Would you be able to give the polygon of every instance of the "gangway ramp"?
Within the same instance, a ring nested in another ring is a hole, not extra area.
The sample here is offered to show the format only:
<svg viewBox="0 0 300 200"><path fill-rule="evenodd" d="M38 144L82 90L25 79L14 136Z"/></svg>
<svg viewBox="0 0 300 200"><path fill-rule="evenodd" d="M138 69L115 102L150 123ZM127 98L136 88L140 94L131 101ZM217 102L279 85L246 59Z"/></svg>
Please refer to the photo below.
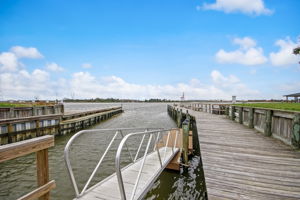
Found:
<svg viewBox="0 0 300 200"><path fill-rule="evenodd" d="M114 129L115 133L113 137L86 184L81 192L79 192L77 184L75 180L69 158L69 148L76 137L86 132L86 131L79 132L72 137L66 146L65 151L65 158L70 177L75 191L77 200L92 200L100 199L104 200L119 199L125 200L126 199L139 199L143 198L152 186L155 181L174 157L177 157L180 152L181 138L180 130L178 129L165 130L161 129L150 130L144 129L143 131L139 130L135 130L127 135L123 135L122 131L123 129ZM103 159L110 149L112 144L119 134L123 138L119 144L115 159L115 173L114 173L100 182L89 188L88 188L91 181L101 165ZM141 137L137 150L134 155L129 150L127 144L127 140L135 136ZM122 151L126 149L129 152L132 162L121 169L120 166L120 162ZM139 158L141 151L144 154ZM102 130L93 130L96 132Z"/></svg>

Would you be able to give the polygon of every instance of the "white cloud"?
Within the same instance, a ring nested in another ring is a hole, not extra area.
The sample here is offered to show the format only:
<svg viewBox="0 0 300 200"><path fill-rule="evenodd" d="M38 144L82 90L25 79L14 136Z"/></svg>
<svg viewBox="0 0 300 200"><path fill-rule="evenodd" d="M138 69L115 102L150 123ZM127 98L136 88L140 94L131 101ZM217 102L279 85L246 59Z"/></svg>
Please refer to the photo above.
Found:
<svg viewBox="0 0 300 200"><path fill-rule="evenodd" d="M94 67L89 63L83 63L81 66L82 68L87 69Z"/></svg>
<svg viewBox="0 0 300 200"><path fill-rule="evenodd" d="M94 98L98 97L103 98L114 97L112 98L135 99L164 98L178 100L184 91L188 99L230 99L232 94L238 95L242 98L254 98L258 93L258 91L252 90L245 86L237 77L232 75L224 76L221 72L214 70L211 74L211 84L205 84L197 79L192 79L188 82L183 82L175 84L167 84L163 85L153 84L137 84L131 83L117 76L97 77L87 72L75 72L70 79L58 78L53 77L49 71L60 71L64 69L55 63L50 63L45 66L48 71L40 69L35 69L31 72L27 70L25 65L23 65L18 61L22 57L29 57L34 58L33 54L15 54L18 50L12 48L14 52L4 52L0 53L0 76L1 96L5 99L33 99L38 96L41 99L51 99L70 97L70 93L75 93L76 98ZM236 40L237 43L246 47L252 46L251 41L247 40Z"/></svg>
<svg viewBox="0 0 300 200"><path fill-rule="evenodd" d="M0 53L0 89L1 97L5 99L34 99L35 95L45 99L48 98L53 98L58 90L60 94L64 94L68 87L67 82L63 79L54 80L48 72L41 69L35 69L31 72L26 70L26 66L19 61L21 59L26 57L27 58L35 59L36 58L41 58L41 55L36 48L26 48L18 46L11 48L11 52L4 52ZM61 70L61 67L54 63L47 64L47 70Z"/></svg>
<svg viewBox="0 0 300 200"><path fill-rule="evenodd" d="M222 49L219 50L216 54L216 60L220 63L230 63L234 64L234 63L238 64L247 65L259 65L264 63L267 62L267 58L264 56L262 48L256 46L256 42L252 38L246 37L242 38L234 38L233 43L240 46L240 48L234 51L228 51L228 52Z"/></svg>
<svg viewBox="0 0 300 200"><path fill-rule="evenodd" d="M143 85L130 83L119 77L113 76L97 78L88 72L75 72L70 80L62 79L54 80L49 73L40 69L36 69L31 73L25 70L21 70L13 73L12 72L8 72L0 74L1 83L3 96L7 99L33 99L36 95L41 99L54 99L57 97L61 98L66 97L70 98L70 94L73 92L76 98L97 98L95 97L106 98L110 97L117 98L145 99L154 98L165 98L178 100L183 91L188 99L230 99L232 95L237 95L241 98L254 98L260 93L256 90L250 89L245 85L234 75L225 76L220 72L216 70L211 72L211 84L203 84L199 79L191 79L189 82L185 83L159 85L149 84Z"/></svg>
<svg viewBox="0 0 300 200"><path fill-rule="evenodd" d="M31 58L33 59L42 58L43 56L36 48L32 47L25 47L19 46L15 46L11 48L11 52L12 52L19 58Z"/></svg>
<svg viewBox="0 0 300 200"><path fill-rule="evenodd" d="M38 82L45 82L49 80L49 73L45 71L39 69L35 69L32 73L32 79Z"/></svg>
<svg viewBox="0 0 300 200"><path fill-rule="evenodd" d="M270 58L271 63L275 66L284 66L296 64L298 63L298 59L296 55L293 54L293 50L296 46L297 48L297 43L295 43L288 38L284 39L280 39L276 41L275 45L280 47L278 48L280 48L278 52L271 52L269 56Z"/></svg>
<svg viewBox="0 0 300 200"><path fill-rule="evenodd" d="M218 71L215 70L211 72L212 84L203 84L197 79L193 79L187 83L180 83L173 85L142 85L130 83L119 77L114 76L104 77L98 79L89 73L87 72L80 72L73 74L72 80L70 82L71 91L75 91L77 97L86 98L93 98L100 97L105 98L107 97L122 98L145 99L156 98L179 99L181 92L185 92L188 99L230 99L233 94L239 95L240 97L247 98L252 98L260 93L258 91L247 88L237 77L230 75L226 77Z"/></svg>
<svg viewBox="0 0 300 200"><path fill-rule="evenodd" d="M6 99L32 99L36 96L43 99L50 98L55 98L55 93L58 89L62 95L65 90L65 85L56 80L52 80L49 73L40 69L36 69L31 73L26 70L22 70L14 72L5 72L0 74L0 80L2 96Z"/></svg>
<svg viewBox="0 0 300 200"><path fill-rule="evenodd" d="M198 10L202 9L207 10L212 10L223 11L226 13L232 13L239 12L250 15L269 15L273 13L274 12L270 10L265 7L264 2L263 0L216 0L216 2L211 4L204 3L202 6L197 6Z"/></svg>
<svg viewBox="0 0 300 200"><path fill-rule="evenodd" d="M242 38L234 38L233 43L239 45L244 49L246 49L246 50L256 46L256 41L249 37L246 37Z"/></svg>
<svg viewBox="0 0 300 200"><path fill-rule="evenodd" d="M24 58L30 58L32 59L41 58L43 57L41 53L35 48L31 47L28 48L20 46L15 46L11 48L9 52L4 52L0 53L0 71L14 71L19 70L19 67L24 65L19 61L19 59Z"/></svg>
<svg viewBox="0 0 300 200"><path fill-rule="evenodd" d="M51 63L46 64L46 68L51 71L55 72L59 72L64 71L64 68L60 66L56 63L53 62Z"/></svg>
<svg viewBox="0 0 300 200"><path fill-rule="evenodd" d="M19 64L18 59L15 54L14 54L10 52L4 52L0 54L0 70L3 71L16 71L18 68Z"/></svg>

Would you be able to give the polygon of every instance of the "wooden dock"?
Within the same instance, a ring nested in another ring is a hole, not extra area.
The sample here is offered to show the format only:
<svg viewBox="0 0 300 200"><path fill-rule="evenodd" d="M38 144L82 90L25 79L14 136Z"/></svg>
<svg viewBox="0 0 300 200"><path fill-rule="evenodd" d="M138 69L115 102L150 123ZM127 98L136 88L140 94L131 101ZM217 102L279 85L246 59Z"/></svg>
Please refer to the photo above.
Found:
<svg viewBox="0 0 300 200"><path fill-rule="evenodd" d="M300 152L292 149L292 148L273 138L264 136L254 130L230 120L224 116L189 110L189 113L196 118L202 161L203 165L208 196L208 200L218 199L300 199Z"/></svg>

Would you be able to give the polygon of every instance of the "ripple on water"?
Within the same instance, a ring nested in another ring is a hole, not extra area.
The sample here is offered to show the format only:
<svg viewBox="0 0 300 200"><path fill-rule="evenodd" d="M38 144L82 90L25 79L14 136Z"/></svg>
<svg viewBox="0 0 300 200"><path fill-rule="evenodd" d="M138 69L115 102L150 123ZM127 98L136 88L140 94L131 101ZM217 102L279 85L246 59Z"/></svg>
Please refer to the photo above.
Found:
<svg viewBox="0 0 300 200"><path fill-rule="evenodd" d="M204 186L202 169L199 157L194 157L191 161L191 166L187 171L181 170L180 173L169 171L164 171L145 198L148 199L204 199ZM118 116L90 128L94 128L145 127L152 127L173 128L177 126L168 115L166 111L167 109L166 104L154 103L127 103L123 105L125 112ZM35 154L27 156L8 161L0 164L0 200L6 200L15 199L36 188ZM105 135L92 134L87 137L81 138L76 144L75 148L72 148L72 164L74 164L75 175L80 187L82 187L95 166L101 154L105 149L110 137L112 137L112 133ZM55 142L55 147L49 150L50 179L55 179L57 186L51 193L51 199L58 200L68 200L74 198L74 191L68 176L63 157L63 151L66 144L72 135L70 134L64 136L56 137ZM113 151L104 162L101 168L103 174L97 174L96 179L92 182L94 183L100 180L114 172L114 153L117 147L113 147ZM118 106L121 104L96 104L70 103L65 106L66 110L72 110L81 111L95 109L100 109L106 107ZM128 164L128 159L121 162L123 166ZM135 148L133 145L128 145L133 152ZM132 144L138 143L139 139L131 142ZM128 152L123 155L128 157Z"/></svg>

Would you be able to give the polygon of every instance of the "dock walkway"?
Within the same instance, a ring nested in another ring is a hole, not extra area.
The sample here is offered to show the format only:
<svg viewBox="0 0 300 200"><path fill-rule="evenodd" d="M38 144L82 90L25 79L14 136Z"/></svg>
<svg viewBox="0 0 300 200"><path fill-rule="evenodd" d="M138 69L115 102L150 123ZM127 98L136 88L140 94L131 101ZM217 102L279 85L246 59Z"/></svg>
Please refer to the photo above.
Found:
<svg viewBox="0 0 300 200"><path fill-rule="evenodd" d="M275 139L270 137L266 137L259 133L242 125L232 121L221 115L215 115L208 113L189 110L190 114L196 117L202 160L208 196L208 200L219 199L300 199L300 152L294 150L290 147Z"/></svg>
<svg viewBox="0 0 300 200"><path fill-rule="evenodd" d="M124 183L124 187L126 194L126 199L139 199L145 195L151 187L154 182L174 156L179 150L177 147L172 153L172 148L169 147L160 149L161 155L163 155L162 160L163 167L161 167L160 162L157 156L157 152L153 152L147 156L144 168L140 178L138 186L134 195L133 196L134 187L136 183L138 174L143 160L141 159L134 163L122 169L122 174ZM75 199L82 200L114 200L121 199L117 177L115 173L108 177L88 190L85 195ZM130 197L134 196L134 198Z"/></svg>

